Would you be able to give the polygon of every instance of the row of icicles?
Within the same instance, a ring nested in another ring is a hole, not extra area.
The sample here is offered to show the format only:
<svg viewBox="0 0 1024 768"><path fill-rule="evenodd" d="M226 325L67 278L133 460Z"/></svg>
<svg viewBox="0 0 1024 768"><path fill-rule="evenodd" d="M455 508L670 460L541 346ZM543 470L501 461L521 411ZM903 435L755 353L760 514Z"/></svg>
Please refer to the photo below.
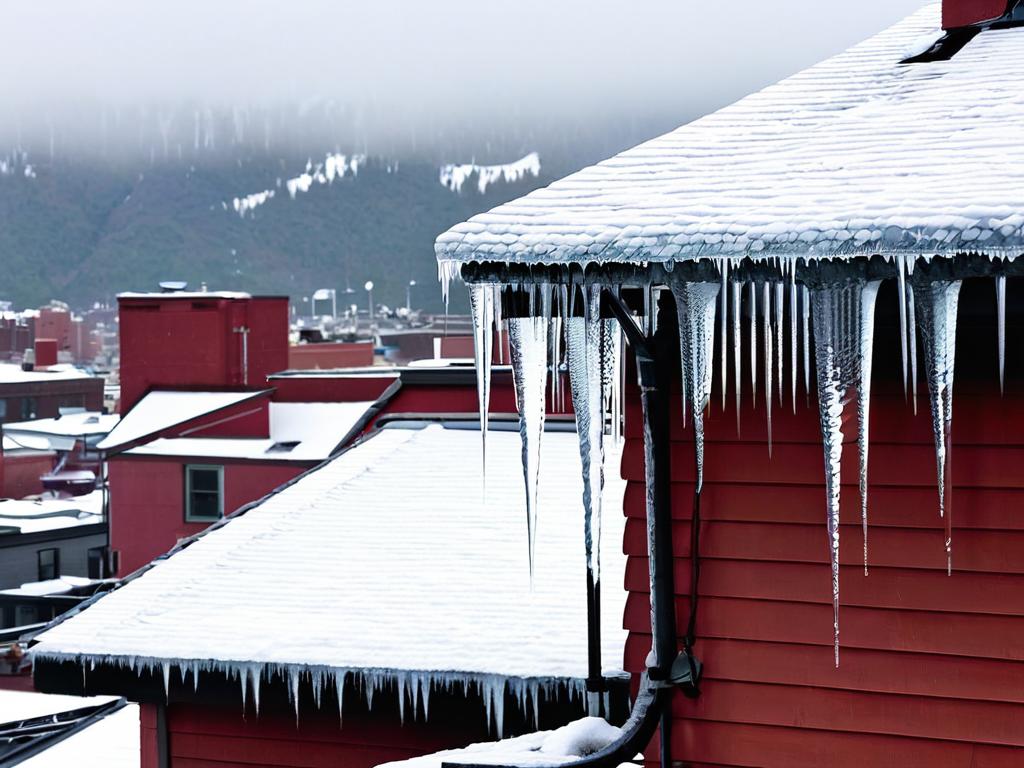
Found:
<svg viewBox="0 0 1024 768"><path fill-rule="evenodd" d="M704 414L710 400L714 366L719 365L722 403L725 408L729 347L732 353L737 430L740 410L743 303L747 303L750 345L748 366L752 392L756 398L759 370L763 378L770 452L773 392L783 402L784 343L790 347L792 405L794 412L801 361L805 390L810 393L810 347L814 345L815 370L825 463L826 517L833 590L835 659L839 661L839 523L843 409L856 398L858 421L859 478L865 575L868 555L868 430L875 307L880 281L860 279L808 288L797 282L794 266L783 264L777 280L755 281L732 279L723 263L720 282L669 280L678 312L684 412L692 414L697 462L697 492L703 486ZM543 434L549 378L553 409L564 402L563 374L567 372L577 424L582 468L585 551L588 566L596 582L600 574L599 551L606 432L618 439L622 418L622 334L614 321L600 318L600 291L619 288L592 282L577 286L537 283L516 285L470 284L484 465L494 337L507 328L520 422L531 578L534 568L541 438ZM959 281L914 279L912 259L898 260L898 289L904 388L916 400L919 331L931 404L938 482L938 513L944 521L947 574L952 569L951 488L948 467ZM1005 276L996 277L1000 383L1003 379L1005 334ZM641 324L647 334L656 328L656 291L647 286ZM501 319L502 293L518 297L527 308L526 316ZM716 324L721 342L715 358Z"/></svg>

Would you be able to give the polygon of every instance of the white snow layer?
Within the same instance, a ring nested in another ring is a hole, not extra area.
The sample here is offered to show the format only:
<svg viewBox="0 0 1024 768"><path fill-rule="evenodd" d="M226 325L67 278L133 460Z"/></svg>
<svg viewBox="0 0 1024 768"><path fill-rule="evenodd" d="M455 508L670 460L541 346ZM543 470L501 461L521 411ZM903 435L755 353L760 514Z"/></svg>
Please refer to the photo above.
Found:
<svg viewBox="0 0 1024 768"><path fill-rule="evenodd" d="M538 153L533 152L511 163L494 165L462 164L448 164L441 167L439 174L440 184L455 192L460 193L464 184L472 175L477 174L477 190L483 195L489 186L498 181L515 182L527 176L539 177L541 167Z"/></svg>
<svg viewBox="0 0 1024 768"><path fill-rule="evenodd" d="M299 674L309 674L318 686L346 674L358 677L371 689L391 681L426 696L431 686L474 685L496 709L506 688L520 698L562 683L579 694L587 671L587 631L579 458L575 433L546 433L539 489L540 510L533 589L530 585L518 433L492 430L489 437L487 493L482 505L479 432L432 426L420 430L388 428L245 513L206 535L43 635L33 652L41 657L162 668L166 680L173 665L184 675L214 668L236 675L247 688L276 673L290 677L296 687ZM623 515L610 513L604 554L603 663L609 674L622 674L624 589ZM621 509L624 482L610 469L605 492L609 509ZM608 467L617 467L619 454L610 450Z"/></svg>
<svg viewBox="0 0 1024 768"><path fill-rule="evenodd" d="M321 185L333 183L336 178L342 178L348 173L357 177L360 166L366 162L366 154L356 154L349 156L337 153L328 153L323 161L314 165L311 159L307 161L305 172L283 182L290 198L294 200L299 192L308 192L314 183ZM275 197L275 189L267 189L232 199L232 208L242 218ZM283 183L278 179L278 188Z"/></svg>
<svg viewBox="0 0 1024 768"><path fill-rule="evenodd" d="M32 370L24 370L20 365L7 363L0 363L0 384L18 384L37 383L58 380L68 380L94 378L87 373L69 365L59 365L46 368L39 368Z"/></svg>
<svg viewBox="0 0 1024 768"><path fill-rule="evenodd" d="M28 434L49 436L70 437L74 438L107 434L120 420L120 415L86 411L78 413L69 413L56 418L49 418L18 422L10 422L3 424L3 432L9 435L16 433L20 435Z"/></svg>
<svg viewBox="0 0 1024 768"><path fill-rule="evenodd" d="M141 755L139 706L131 703L34 756L18 764L19 768L106 768L139 768Z"/></svg>
<svg viewBox="0 0 1024 768"><path fill-rule="evenodd" d="M367 402L319 403L269 403L270 438L160 438L126 451L127 455L180 456L256 460L297 461L321 461L329 457L338 447L372 403Z"/></svg>
<svg viewBox="0 0 1024 768"><path fill-rule="evenodd" d="M814 256L981 251L992 254L1018 253L1024 240L1024 146L1016 129L1024 118L1024 28L984 31L949 61L900 65L901 59L926 35L938 38L941 6L934 2L887 31L835 57L705 117L460 224L439 237L435 247L439 261L564 262L660 261L719 256Z"/></svg>
<svg viewBox="0 0 1024 768"><path fill-rule="evenodd" d="M597 717L586 717L551 731L543 731L498 741L472 744L464 748L448 750L406 760L380 764L377 768L441 768L442 764L514 765L519 766L544 765L557 765L577 760L600 750L617 739L622 734L622 730Z"/></svg>
<svg viewBox="0 0 1024 768"><path fill-rule="evenodd" d="M97 446L100 450L109 450L123 446L173 427L253 398L259 394L251 391L239 392L151 391L133 406L110 432Z"/></svg>

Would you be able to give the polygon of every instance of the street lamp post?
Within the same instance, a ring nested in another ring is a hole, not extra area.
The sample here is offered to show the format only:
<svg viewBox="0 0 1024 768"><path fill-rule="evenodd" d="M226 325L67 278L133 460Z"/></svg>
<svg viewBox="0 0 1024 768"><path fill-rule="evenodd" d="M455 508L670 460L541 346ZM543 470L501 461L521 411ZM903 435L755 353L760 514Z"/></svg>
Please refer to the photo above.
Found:
<svg viewBox="0 0 1024 768"><path fill-rule="evenodd" d="M372 321L374 318L374 311L373 296L372 292L374 285L372 281L367 281L364 287L368 294L369 315L369 319Z"/></svg>
<svg viewBox="0 0 1024 768"><path fill-rule="evenodd" d="M411 292L412 288L416 286L416 280L412 278L409 282L407 286L407 300L406 307L407 313L411 313Z"/></svg>

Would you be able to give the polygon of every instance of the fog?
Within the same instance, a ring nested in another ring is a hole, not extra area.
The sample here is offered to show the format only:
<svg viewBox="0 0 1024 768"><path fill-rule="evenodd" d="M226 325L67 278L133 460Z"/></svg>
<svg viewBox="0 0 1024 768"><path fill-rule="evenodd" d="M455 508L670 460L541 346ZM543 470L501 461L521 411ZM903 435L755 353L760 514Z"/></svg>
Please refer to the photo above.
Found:
<svg viewBox="0 0 1024 768"><path fill-rule="evenodd" d="M0 100L0 150L142 152L184 155L239 145L265 148L286 143L309 148L340 145L372 152L390 152L427 147L451 137L475 141L509 132L557 130L560 125L623 123L673 124L718 107L854 44L918 8L921 0L864 0L824 3L819 0L704 0L599 0L381 0L358 2L331 0L177 0L171 3L142 3L125 0L14 0L4 4L5 41L0 50Z"/></svg>

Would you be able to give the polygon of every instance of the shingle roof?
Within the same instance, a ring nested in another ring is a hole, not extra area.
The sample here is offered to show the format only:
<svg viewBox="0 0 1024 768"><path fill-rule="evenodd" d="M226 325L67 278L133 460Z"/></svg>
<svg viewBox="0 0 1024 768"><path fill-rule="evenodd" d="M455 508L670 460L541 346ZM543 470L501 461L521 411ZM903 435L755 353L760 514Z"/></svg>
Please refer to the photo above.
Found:
<svg viewBox="0 0 1024 768"><path fill-rule="evenodd" d="M454 673L491 678L581 680L586 677L587 637L580 465L576 434L549 432L543 437L537 563L532 590L529 575L519 436L516 432L493 430L488 436L487 502L481 503L479 432L432 425L419 429L386 429L202 537L41 636L34 652L41 658L81 658L125 664L177 664L186 669L309 669L332 673ZM604 666L621 670L625 634L621 627L625 599L621 501L624 484L618 477L616 451L609 456L603 555Z"/></svg>
<svg viewBox="0 0 1024 768"><path fill-rule="evenodd" d="M521 263L661 261L721 256L821 257L881 253L929 254L979 250L994 255L1017 255L1024 245L1024 144L1018 132L1024 113L1024 28L984 31L949 61L900 65L902 59L925 49L940 36L940 4L934 3L865 43L708 116L462 223L437 238L436 253L441 262L491 261Z"/></svg>

